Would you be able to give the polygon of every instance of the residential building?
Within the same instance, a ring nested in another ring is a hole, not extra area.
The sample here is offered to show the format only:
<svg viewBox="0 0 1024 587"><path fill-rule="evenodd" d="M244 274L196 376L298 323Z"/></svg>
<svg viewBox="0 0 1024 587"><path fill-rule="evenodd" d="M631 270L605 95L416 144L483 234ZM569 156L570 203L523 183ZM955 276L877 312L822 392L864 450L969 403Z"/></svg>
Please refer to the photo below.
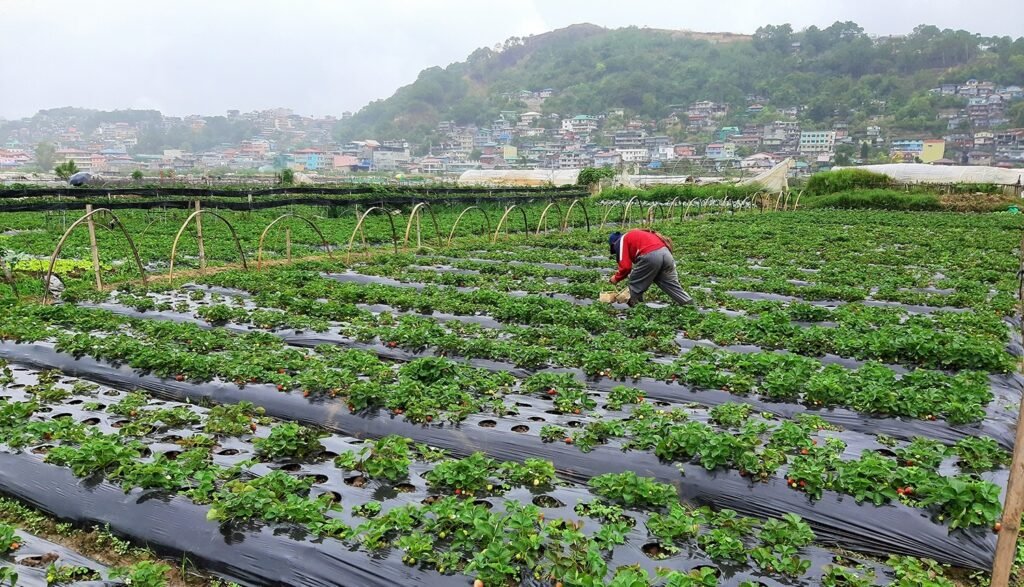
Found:
<svg viewBox="0 0 1024 587"><path fill-rule="evenodd" d="M645 148L629 148L627 149L617 148L616 151L620 156L623 163L645 163L650 160L649 151Z"/></svg>
<svg viewBox="0 0 1024 587"><path fill-rule="evenodd" d="M720 160L725 159L731 159L735 158L735 153L736 147L735 143L729 142L723 143L714 143L708 144L705 150L705 156L710 159Z"/></svg>
<svg viewBox="0 0 1024 587"><path fill-rule="evenodd" d="M622 162L622 157L620 153L616 151L603 151L594 154L594 167L610 167L617 168Z"/></svg>
<svg viewBox="0 0 1024 587"><path fill-rule="evenodd" d="M923 148L920 157L921 161L925 163L931 163L944 158L945 152L945 141L941 139L927 139L923 141Z"/></svg>
<svg viewBox="0 0 1024 587"><path fill-rule="evenodd" d="M834 151L835 141L835 131L804 131L800 133L798 149L800 153L805 154L830 153Z"/></svg>

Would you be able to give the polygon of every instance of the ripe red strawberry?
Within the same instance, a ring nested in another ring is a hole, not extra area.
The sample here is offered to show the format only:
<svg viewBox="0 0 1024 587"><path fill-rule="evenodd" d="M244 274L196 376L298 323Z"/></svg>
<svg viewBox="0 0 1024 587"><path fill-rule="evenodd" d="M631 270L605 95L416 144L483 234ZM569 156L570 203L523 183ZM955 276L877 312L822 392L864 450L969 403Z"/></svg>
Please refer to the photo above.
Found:
<svg viewBox="0 0 1024 587"><path fill-rule="evenodd" d="M185 380L185 376L181 374L179 374L175 376L175 380L179 382L181 382Z"/></svg>

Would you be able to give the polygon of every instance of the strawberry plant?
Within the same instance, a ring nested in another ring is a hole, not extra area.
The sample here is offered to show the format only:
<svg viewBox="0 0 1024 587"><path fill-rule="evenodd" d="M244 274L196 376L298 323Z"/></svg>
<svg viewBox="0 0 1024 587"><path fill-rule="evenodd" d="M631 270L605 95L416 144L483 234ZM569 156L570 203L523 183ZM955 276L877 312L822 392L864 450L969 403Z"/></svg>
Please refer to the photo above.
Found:
<svg viewBox="0 0 1024 587"><path fill-rule="evenodd" d="M275 460L285 458L291 458L302 459L316 454L322 451L323 447L319 440L322 435L319 431L311 428L305 427L293 422L289 422L272 427L269 437L256 439L253 443L257 454L262 458L268 460Z"/></svg>
<svg viewBox="0 0 1024 587"><path fill-rule="evenodd" d="M916 490L921 496L923 506L935 505L940 508L939 520L948 522L950 528L968 528L974 526L991 527L1001 514L1000 487L990 482L976 479L966 476L936 477Z"/></svg>
<svg viewBox="0 0 1024 587"><path fill-rule="evenodd" d="M242 402L237 404L225 405L218 405L211 408L207 415L204 428L207 433L228 436L239 436L255 432L256 424L265 424L270 421L264 416L265 412L264 408L255 406L251 402Z"/></svg>
<svg viewBox="0 0 1024 587"><path fill-rule="evenodd" d="M707 567L701 567L688 572L666 569L658 569L658 574L666 579L665 587L715 587L719 584L715 569Z"/></svg>
<svg viewBox="0 0 1024 587"><path fill-rule="evenodd" d="M639 476L632 472L626 472L619 474L606 474L591 478L589 484L592 490L599 495L608 499L622 503L628 506L655 507L665 507L677 502L678 498L676 489L670 485L659 483L648 478Z"/></svg>
<svg viewBox="0 0 1024 587"><path fill-rule="evenodd" d="M827 565L822 576L822 587L870 587L875 584L875 576L872 569L865 569L862 575L853 570L834 565Z"/></svg>
<svg viewBox="0 0 1024 587"><path fill-rule="evenodd" d="M396 436L388 436L383 438L373 441L358 451L349 451L338 456L335 460L335 466L343 469L360 471L365 473L371 478L386 479L390 481L398 481L408 477L410 458L410 442L407 438Z"/></svg>
<svg viewBox="0 0 1024 587"><path fill-rule="evenodd" d="M0 555L4 555L8 553L16 551L20 548L23 541L21 537L18 536L14 527L0 522Z"/></svg>
<svg viewBox="0 0 1024 587"><path fill-rule="evenodd" d="M48 585L58 585L73 584L77 582L94 581L102 580L99 572L84 566L50 564L46 571L46 580Z"/></svg>
<svg viewBox="0 0 1024 587"><path fill-rule="evenodd" d="M1000 466L1007 465L1010 461L1010 454L1001 448L996 441L990 438L978 437L965 437L956 443L952 448L952 452L957 455L960 469L969 472L979 472L994 469Z"/></svg>
<svg viewBox="0 0 1024 587"><path fill-rule="evenodd" d="M133 587L166 587L171 567L163 563L151 561L141 561L127 567L118 567L111 570L110 577L122 579L124 583Z"/></svg>
<svg viewBox="0 0 1024 587"><path fill-rule="evenodd" d="M424 476L431 486L455 489L457 494L480 491L493 484L492 478L496 468L496 462L479 451L466 458L440 462Z"/></svg>

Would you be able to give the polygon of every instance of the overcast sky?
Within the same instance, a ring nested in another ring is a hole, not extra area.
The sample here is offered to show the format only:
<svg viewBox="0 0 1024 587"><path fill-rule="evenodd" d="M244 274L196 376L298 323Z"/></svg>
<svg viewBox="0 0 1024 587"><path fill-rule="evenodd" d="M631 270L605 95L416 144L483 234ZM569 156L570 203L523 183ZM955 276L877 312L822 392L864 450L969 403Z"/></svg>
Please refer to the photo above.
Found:
<svg viewBox="0 0 1024 587"><path fill-rule="evenodd" d="M283 106L302 114L324 115L355 111L373 99L388 97L398 87L413 82L421 69L462 60L477 47L492 46L511 36L535 34L585 21L612 28L632 25L702 31L752 33L759 25L790 23L798 30L813 24L824 27L837 20L855 20L871 34L904 34L921 23L991 35L1024 36L1020 0L521 0L502 2L471 0L0 0L0 118L26 117L45 107L76 106L102 109L153 108L168 114L222 114L228 109L249 110Z"/></svg>

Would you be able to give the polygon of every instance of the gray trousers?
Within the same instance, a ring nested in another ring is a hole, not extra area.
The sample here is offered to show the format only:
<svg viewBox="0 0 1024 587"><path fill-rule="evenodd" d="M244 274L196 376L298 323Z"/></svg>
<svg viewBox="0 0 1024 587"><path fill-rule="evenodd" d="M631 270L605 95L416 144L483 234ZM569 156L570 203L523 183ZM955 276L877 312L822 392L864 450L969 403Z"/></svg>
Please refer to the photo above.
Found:
<svg viewBox="0 0 1024 587"><path fill-rule="evenodd" d="M692 299L682 288L679 282L674 259L668 248L665 247L640 256L634 263L629 278L630 306L643 302L643 295L650 287L652 283L656 285L678 304L683 305L693 304Z"/></svg>

